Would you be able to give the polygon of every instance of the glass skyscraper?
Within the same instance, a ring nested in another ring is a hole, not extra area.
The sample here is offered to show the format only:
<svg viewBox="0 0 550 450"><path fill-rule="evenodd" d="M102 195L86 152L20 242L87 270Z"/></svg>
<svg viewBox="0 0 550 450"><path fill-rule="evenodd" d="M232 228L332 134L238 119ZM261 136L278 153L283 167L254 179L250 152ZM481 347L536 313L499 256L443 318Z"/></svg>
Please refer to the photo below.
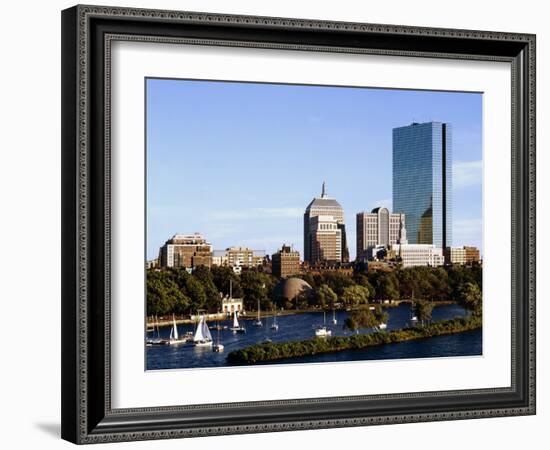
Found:
<svg viewBox="0 0 550 450"><path fill-rule="evenodd" d="M410 125L393 129L393 212L404 213L406 218L408 241L412 244L433 244L438 248L452 247L452 129L450 124L438 122L428 122L426 123L414 123Z"/></svg>

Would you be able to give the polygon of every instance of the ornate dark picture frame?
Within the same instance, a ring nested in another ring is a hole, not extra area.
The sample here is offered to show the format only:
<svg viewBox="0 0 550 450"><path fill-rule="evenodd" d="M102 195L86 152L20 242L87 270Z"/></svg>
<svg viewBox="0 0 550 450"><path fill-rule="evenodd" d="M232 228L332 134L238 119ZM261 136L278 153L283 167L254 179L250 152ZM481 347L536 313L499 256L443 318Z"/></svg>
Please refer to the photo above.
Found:
<svg viewBox="0 0 550 450"><path fill-rule="evenodd" d="M89 6L76 6L62 11L62 438L77 443L89 443L352 426L535 414L535 35L523 34L243 16ZM500 61L510 62L512 69L512 212L512 360L511 386L504 388L288 400L206 405L117 409L111 408L110 296L110 46L114 40L137 40L162 42L282 49Z"/></svg>

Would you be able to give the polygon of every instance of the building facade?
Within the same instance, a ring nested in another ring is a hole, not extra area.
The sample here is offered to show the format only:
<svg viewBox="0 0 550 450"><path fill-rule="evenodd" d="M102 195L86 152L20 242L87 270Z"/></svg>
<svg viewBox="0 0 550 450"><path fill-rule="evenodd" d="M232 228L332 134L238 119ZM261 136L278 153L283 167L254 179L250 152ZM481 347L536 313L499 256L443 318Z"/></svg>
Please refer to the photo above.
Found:
<svg viewBox="0 0 550 450"><path fill-rule="evenodd" d="M319 244L314 238L311 230L317 230L316 226L311 226L315 217L322 216L328 219L332 217L339 231L338 235L339 237L340 247L339 251L330 253L330 257L335 257L336 252L338 256L337 262L349 262L349 252L347 246L346 232L344 216L344 211L340 204L333 198L331 198L326 194L325 183L323 183L322 188L321 197L314 198L307 207L304 214L304 261L310 264L318 263L319 249L315 250L314 246Z"/></svg>
<svg viewBox="0 0 550 450"><path fill-rule="evenodd" d="M311 218L309 222L310 227L309 232L309 238L311 243L310 250L310 265L314 266L321 263L328 262L342 262L342 230L339 226L337 219L332 216L319 215Z"/></svg>
<svg viewBox="0 0 550 450"><path fill-rule="evenodd" d="M284 245L277 253L273 254L271 262L273 275L282 278L294 275L300 272L300 257L299 252L294 250L290 246Z"/></svg>
<svg viewBox="0 0 550 450"><path fill-rule="evenodd" d="M237 312L239 316L244 311L243 304L243 298L233 298L229 296L226 296L222 298L221 308L221 312L227 315L231 315L235 312Z"/></svg>
<svg viewBox="0 0 550 450"><path fill-rule="evenodd" d="M159 257L161 267L173 267L194 268L198 266L202 266L211 267L212 261L212 245L206 241L203 235L197 233L188 235L182 234L176 234L170 239L160 248Z"/></svg>
<svg viewBox="0 0 550 450"><path fill-rule="evenodd" d="M479 264L480 260L480 252L478 248L469 246L462 247L448 247L444 250L445 262L446 264L455 265L466 265Z"/></svg>
<svg viewBox="0 0 550 450"><path fill-rule="evenodd" d="M431 244L396 244L390 246L390 251L396 255L401 262L402 267L429 266L433 267L442 266L444 262L443 250Z"/></svg>
<svg viewBox="0 0 550 450"><path fill-rule="evenodd" d="M454 265L466 265L466 253L464 247L448 247L444 249L445 264Z"/></svg>
<svg viewBox="0 0 550 450"><path fill-rule="evenodd" d="M466 253L464 247L448 247L444 249L445 264L452 265L466 265Z"/></svg>
<svg viewBox="0 0 550 450"><path fill-rule="evenodd" d="M212 264L218 266L224 266L231 267L236 273L240 273L243 268L255 268L260 266L264 263L265 257L265 251L261 250L255 250L245 247L238 247L230 247L224 250L215 250L213 253Z"/></svg>
<svg viewBox="0 0 550 450"><path fill-rule="evenodd" d="M428 122L426 123L414 123L410 125L393 129L393 211L405 214L407 219L408 241L412 244L432 244L439 248L452 247L452 129L450 123Z"/></svg>
<svg viewBox="0 0 550 450"><path fill-rule="evenodd" d="M476 247L469 246L465 246L464 248L465 254L465 263L469 265L474 264L479 264L481 260L480 254L480 250Z"/></svg>
<svg viewBox="0 0 550 450"><path fill-rule="evenodd" d="M390 213L388 209L383 207L379 207L372 210L370 213L364 212L357 213L356 218L356 253L358 261L370 259L372 257L371 250L377 247L383 246L387 246L400 243L406 244L405 214L399 213Z"/></svg>

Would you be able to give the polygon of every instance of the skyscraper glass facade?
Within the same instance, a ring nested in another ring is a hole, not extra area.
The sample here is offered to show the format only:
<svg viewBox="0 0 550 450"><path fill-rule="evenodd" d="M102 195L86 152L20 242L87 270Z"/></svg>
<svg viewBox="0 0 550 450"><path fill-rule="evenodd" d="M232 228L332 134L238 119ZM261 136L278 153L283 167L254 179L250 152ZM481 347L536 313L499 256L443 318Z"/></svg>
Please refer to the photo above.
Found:
<svg viewBox="0 0 550 450"><path fill-rule="evenodd" d="M409 244L432 244L440 248L452 246L452 130L450 124L438 122L427 123L414 123L410 125L393 129L393 209L395 213L405 213L407 220L407 232Z"/></svg>

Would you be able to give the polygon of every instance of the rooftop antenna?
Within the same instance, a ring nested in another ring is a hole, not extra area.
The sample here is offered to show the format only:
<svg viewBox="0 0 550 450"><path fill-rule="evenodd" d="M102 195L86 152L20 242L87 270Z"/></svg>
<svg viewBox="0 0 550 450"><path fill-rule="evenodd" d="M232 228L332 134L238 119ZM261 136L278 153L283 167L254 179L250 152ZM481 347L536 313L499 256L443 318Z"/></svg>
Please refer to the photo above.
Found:
<svg viewBox="0 0 550 450"><path fill-rule="evenodd" d="M322 186L322 193L321 197L324 198L326 196L325 181L323 181Z"/></svg>

